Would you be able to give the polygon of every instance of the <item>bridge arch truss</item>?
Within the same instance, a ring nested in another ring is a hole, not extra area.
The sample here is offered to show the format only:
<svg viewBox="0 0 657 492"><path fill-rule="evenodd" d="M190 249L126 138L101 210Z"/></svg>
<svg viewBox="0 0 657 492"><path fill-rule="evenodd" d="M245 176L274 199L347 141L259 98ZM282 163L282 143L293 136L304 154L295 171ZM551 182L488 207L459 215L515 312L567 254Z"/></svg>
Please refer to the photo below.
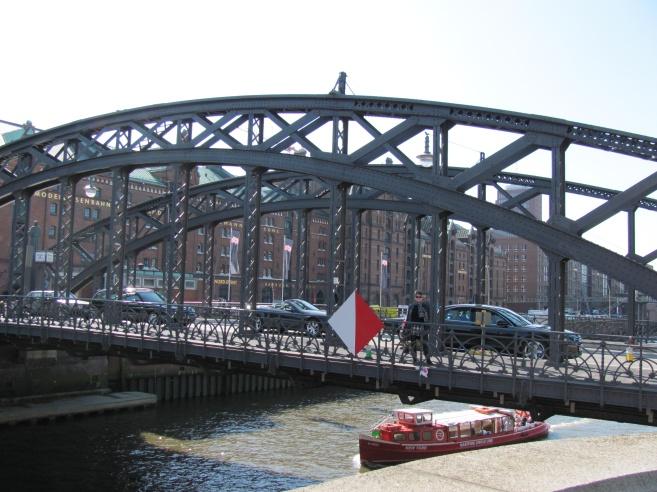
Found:
<svg viewBox="0 0 657 492"><path fill-rule="evenodd" d="M258 284L260 215L271 211L298 210L299 244L309 244L302 235L307 211L320 208L328 211L330 231L329 277L338 279L327 302L332 311L359 282L348 278L348 244L357 247L360 211L371 209L398 210L416 217L430 217L432 242L431 295L433 304L445 305L448 218L466 221L477 227L480 247L489 228L506 231L535 243L547 253L549 261L549 308L551 326L564 328L565 262L575 259L626 284L632 299L636 290L657 299L657 274L647 265L657 258L657 250L642 256L636 254L635 212L640 209L657 212L657 201L650 197L657 187L657 171L621 191L567 181L568 150L574 146L594 148L615 156L632 157L632 162L653 163L657 160L657 139L558 119L498 110L415 100L350 96L338 93L321 96L255 96L202 100L145 107L82 120L30 136L0 148L0 205L13 204L9 293L18 294L24 292L31 197L38 191L59 184L61 192L55 260L59 274L56 289L64 291L83 284L102 271L107 274L109 291L121 292L125 256L160 241L167 242L167 271L181 273L167 277L167 296L171 302L184 302L184 281L187 233L190 229L215 226L222 221L241 218L244 224L241 302L255 306ZM77 183L83 178L109 172L112 182L111 217L88 228L76 230L73 221ZM468 168L449 165L450 133L457 127L471 127L512 136L510 143ZM165 196L131 207L127 187L130 172L139 167L171 167L170 192ZM582 234L621 212L627 213L627 255L621 255L583 238ZM191 187L190 171L198 165L242 168L242 174L202 186ZM550 152L550 178L509 172L510 167L539 150ZM572 193L598 198L602 203L575 221L566 216L566 195ZM407 144L424 133L428 140L428 168L408 156ZM533 217L522 204L539 195L549 196L549 218L545 221ZM106 238L105 255L87 252L84 242L103 233ZM79 254L86 266L74 277L72 255ZM512 196L503 189L504 184L521 185L523 192ZM299 276L307 275L303 266L309 251L301 247ZM496 204L486 198L486 190L495 189L502 198ZM476 285L481 300L481 267ZM346 237L349 220L355 233ZM479 247L479 266L486 249ZM206 260L206 271L212 272L211 260Z"/></svg>

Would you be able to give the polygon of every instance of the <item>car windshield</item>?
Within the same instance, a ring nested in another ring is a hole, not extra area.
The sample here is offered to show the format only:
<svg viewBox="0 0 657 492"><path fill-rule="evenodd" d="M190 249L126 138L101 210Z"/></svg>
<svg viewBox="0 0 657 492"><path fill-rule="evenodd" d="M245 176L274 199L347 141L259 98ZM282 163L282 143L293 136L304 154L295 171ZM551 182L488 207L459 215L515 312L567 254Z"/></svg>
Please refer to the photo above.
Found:
<svg viewBox="0 0 657 492"><path fill-rule="evenodd" d="M155 291L141 291L137 293L141 300L145 302L158 303L166 303L166 299L159 293Z"/></svg>
<svg viewBox="0 0 657 492"><path fill-rule="evenodd" d="M308 302L301 299L292 299L287 301L290 304L299 309L304 310L310 310L317 311L320 309Z"/></svg>
<svg viewBox="0 0 657 492"><path fill-rule="evenodd" d="M531 325L531 322L522 316L515 312L505 308L498 308L500 313L509 320L516 326L524 326Z"/></svg>

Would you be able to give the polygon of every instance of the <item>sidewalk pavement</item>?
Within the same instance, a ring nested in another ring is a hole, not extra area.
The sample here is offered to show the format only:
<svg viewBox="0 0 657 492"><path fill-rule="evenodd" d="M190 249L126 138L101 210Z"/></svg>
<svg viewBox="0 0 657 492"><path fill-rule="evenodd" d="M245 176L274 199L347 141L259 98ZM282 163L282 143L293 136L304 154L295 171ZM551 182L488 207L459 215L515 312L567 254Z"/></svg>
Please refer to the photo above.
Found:
<svg viewBox="0 0 657 492"><path fill-rule="evenodd" d="M360 492L398 491L402 492L456 490L460 492L479 491L507 491L530 492L568 490L605 492L632 491L657 491L657 432L624 436L547 440L465 452L411 462L338 479L296 490L319 492L338 492L356 490Z"/></svg>

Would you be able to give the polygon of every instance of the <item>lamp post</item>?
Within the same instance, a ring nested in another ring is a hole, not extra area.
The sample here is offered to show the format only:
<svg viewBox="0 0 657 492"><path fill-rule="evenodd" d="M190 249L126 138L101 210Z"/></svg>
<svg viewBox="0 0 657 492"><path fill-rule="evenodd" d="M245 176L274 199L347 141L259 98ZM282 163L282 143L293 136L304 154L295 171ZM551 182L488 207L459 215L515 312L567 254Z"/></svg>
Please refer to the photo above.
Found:
<svg viewBox="0 0 657 492"><path fill-rule="evenodd" d="M95 185L95 180L93 176L89 176L88 178L88 182L84 187L84 191L85 195L89 198L94 198L96 197L98 193L98 189Z"/></svg>

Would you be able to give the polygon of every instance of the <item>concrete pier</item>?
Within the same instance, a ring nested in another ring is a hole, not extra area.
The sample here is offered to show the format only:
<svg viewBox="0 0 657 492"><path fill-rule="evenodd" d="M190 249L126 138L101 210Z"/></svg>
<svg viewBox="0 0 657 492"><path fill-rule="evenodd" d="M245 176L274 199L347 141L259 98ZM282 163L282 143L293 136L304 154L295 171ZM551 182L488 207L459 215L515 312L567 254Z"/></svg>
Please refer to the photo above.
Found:
<svg viewBox="0 0 657 492"><path fill-rule="evenodd" d="M71 396L64 398L59 398L49 401L14 403L10 406L0 407L0 425L12 425L27 422L35 422L75 416L151 406L156 404L157 400L156 395L147 393L130 391L124 392Z"/></svg>
<svg viewBox="0 0 657 492"><path fill-rule="evenodd" d="M549 440L465 452L411 462L355 475L296 490L319 492L340 492L344 490L402 492L450 490L467 491L509 491L528 492L569 490L602 492L657 491L657 432L627 436Z"/></svg>

